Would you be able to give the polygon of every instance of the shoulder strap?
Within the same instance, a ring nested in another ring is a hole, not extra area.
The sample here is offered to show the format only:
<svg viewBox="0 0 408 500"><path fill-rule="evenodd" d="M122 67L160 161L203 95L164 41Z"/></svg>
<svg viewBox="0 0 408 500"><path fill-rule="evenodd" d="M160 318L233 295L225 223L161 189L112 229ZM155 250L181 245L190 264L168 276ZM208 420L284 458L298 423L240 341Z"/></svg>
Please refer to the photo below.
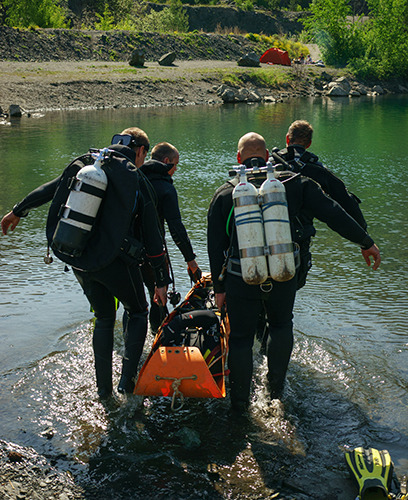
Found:
<svg viewBox="0 0 408 500"><path fill-rule="evenodd" d="M301 156L298 160L305 164L308 163L318 163L319 158L318 157L317 155L306 150Z"/></svg>

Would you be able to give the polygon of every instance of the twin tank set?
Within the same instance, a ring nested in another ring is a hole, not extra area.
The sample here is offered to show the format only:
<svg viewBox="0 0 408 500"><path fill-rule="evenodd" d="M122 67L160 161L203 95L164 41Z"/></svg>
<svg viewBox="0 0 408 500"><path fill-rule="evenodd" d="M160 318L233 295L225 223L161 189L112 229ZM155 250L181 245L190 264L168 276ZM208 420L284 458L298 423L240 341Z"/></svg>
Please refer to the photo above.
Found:
<svg viewBox="0 0 408 500"><path fill-rule="evenodd" d="M239 182L235 187L232 194L242 276L245 282L252 285L264 283L269 277L278 282L288 281L294 277L296 270L285 189L283 184L275 177L273 164L267 162L267 177L258 190L247 178L247 172L252 172L243 165L239 166Z"/></svg>

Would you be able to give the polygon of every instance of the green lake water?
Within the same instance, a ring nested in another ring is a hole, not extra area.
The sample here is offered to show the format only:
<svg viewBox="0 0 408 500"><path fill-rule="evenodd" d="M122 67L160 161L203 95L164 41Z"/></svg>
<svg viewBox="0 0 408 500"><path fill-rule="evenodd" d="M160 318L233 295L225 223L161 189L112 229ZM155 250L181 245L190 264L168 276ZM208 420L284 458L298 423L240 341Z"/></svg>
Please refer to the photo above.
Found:
<svg viewBox="0 0 408 500"><path fill-rule="evenodd" d="M268 147L283 147L287 128L294 119L308 119L315 129L311 150L361 199L370 234L381 249L383 262L377 273L367 267L358 248L318 222L313 245L313 266L306 285L298 294L295 307L295 347L288 375L287 394L283 405L269 406L262 388L266 370L264 358L256 351L256 370L251 418L246 424L230 422L228 401L189 400L177 418L170 411L166 399L124 400L114 410L103 407L96 397L92 359L89 306L71 272L64 272L64 265L56 260L48 267L42 262L46 251L44 229L47 206L32 211L9 236L0 238L0 439L34 447L40 453L53 457L57 468L70 469L82 484L96 483L107 491L134 492L134 498L169 497L182 490L187 498L264 498L283 485L294 493L280 498L355 499L355 491L344 466L341 447L362 445L389 449L399 476L408 472L408 221L406 139L408 135L408 98L402 95L354 99L300 99L274 105L146 108L50 113L42 117L23 118L0 128L0 214L5 214L32 189L58 175L69 161L91 147L109 146L111 136L129 126L139 126L148 133L151 143L168 140L180 150L180 165L174 177L182 214L201 268L208 271L206 244L206 214L213 192L227 177L228 168L235 165L238 137L251 130L266 137ZM191 287L181 255L168 238L177 287L183 296ZM200 435L200 450L186 452L181 436L184 431ZM118 378L122 344L118 321L115 363ZM53 439L47 442L40 434L49 425L57 431ZM208 472L211 463L218 472Z"/></svg>

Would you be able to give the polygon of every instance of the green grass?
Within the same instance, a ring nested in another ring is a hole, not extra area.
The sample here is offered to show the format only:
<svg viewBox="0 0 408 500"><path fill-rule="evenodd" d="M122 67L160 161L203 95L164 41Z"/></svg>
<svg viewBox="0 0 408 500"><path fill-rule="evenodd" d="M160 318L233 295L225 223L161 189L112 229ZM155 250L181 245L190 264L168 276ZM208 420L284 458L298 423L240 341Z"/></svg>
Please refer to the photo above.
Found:
<svg viewBox="0 0 408 500"><path fill-rule="evenodd" d="M219 70L212 72L215 74L221 79L222 83L232 86L245 86L249 83L257 86L268 87L281 86L289 83L293 80L293 76L292 72L283 70L279 68L267 68L251 69L245 70L238 68L235 70Z"/></svg>

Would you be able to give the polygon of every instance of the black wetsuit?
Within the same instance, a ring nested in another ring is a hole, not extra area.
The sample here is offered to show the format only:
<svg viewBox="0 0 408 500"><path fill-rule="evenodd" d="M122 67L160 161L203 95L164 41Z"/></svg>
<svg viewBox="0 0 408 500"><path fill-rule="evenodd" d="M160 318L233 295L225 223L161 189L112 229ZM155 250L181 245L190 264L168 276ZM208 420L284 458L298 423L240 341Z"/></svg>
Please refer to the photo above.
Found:
<svg viewBox="0 0 408 500"><path fill-rule="evenodd" d="M293 145L277 152L278 156L282 158L290 165L291 171L295 172L312 179L318 183L324 192L339 204L363 229L367 230L367 225L359 205L361 202L358 197L348 191L343 181L334 174L321 163L316 155L308 151L302 145ZM297 242L300 243L300 266L298 280L298 289L305 285L308 272L312 265L312 260L310 249L311 236L314 236L315 232L313 225L313 220L306 214L301 214L296 221L297 230L299 234ZM272 155L272 161L276 163L280 160Z"/></svg>
<svg viewBox="0 0 408 500"><path fill-rule="evenodd" d="M114 325L116 316L115 297L123 304L127 314L127 320L124 330L125 351L123 360L122 377L118 387L121 392L132 392L138 364L142 352L147 330L147 307L140 267L137 263L131 263L119 255L103 268L89 272L73 268L75 275L79 282L93 309L96 318L93 336L93 343L98 391L102 397L112 393L112 358ZM155 283L160 287L167 285L170 281L165 260L162 237L155 213L154 201L151 197L146 183L141 181L137 201L137 206L132 208L135 215L128 234L143 240L147 256L155 272ZM25 216L32 209L52 200L61 178L59 177L33 191L12 209L16 216ZM134 163L135 159L135 152L126 146L114 145L109 148L117 151ZM111 224L117 224L114 219ZM97 230L104 231L102 227Z"/></svg>
<svg viewBox="0 0 408 500"><path fill-rule="evenodd" d="M183 224L179 207L177 192L174 186L172 177L167 172L174 166L171 164L166 164L156 160L149 160L139 169L148 179L153 186L156 197L157 208L163 233L165 232L164 223L166 221L172 238L182 254L186 263L196 258L191 243L186 230ZM148 289L151 300L151 304L149 316L150 323L153 330L157 330L166 315L166 309L153 302L154 290L154 278L151 267L147 262L142 267L142 272L144 281Z"/></svg>
<svg viewBox="0 0 408 500"><path fill-rule="evenodd" d="M228 270L222 282L219 278L225 259L225 252L229 249L232 259L239 261L239 253L236 233L232 216L228 229L228 233L232 236L232 244L227 233L227 222L232 208L232 192L234 188L234 182L228 181L216 191L208 212L208 249L211 272L215 292L226 292L226 300L231 329L229 340L229 350L228 365L230 373L231 400L233 404L248 404L253 367L252 360L252 349L260 315L265 310L269 324L267 348L269 389L272 397L278 397L282 391L293 344L292 312L296 293L298 275L286 282L277 282L270 280L271 286L248 285L236 274L239 270L236 265ZM339 204L324 194L318 184L309 178L289 172L282 175L286 191L293 241L298 241L305 236L298 233L296 219L302 217L312 221L315 216L345 238L365 248L371 247L374 242L360 225L342 209ZM258 158L259 167L265 165L264 159ZM259 187L264 178L253 180ZM244 163L250 167L252 158Z"/></svg>
<svg viewBox="0 0 408 500"><path fill-rule="evenodd" d="M366 222L359 206L361 202L358 197L348 191L343 181L321 163L316 155L306 150L303 146L297 145L292 145L278 152L278 155L291 165L292 169L295 173L301 173L302 175L310 178L317 182L325 193L340 204L345 211L358 222L363 229L367 228Z"/></svg>

